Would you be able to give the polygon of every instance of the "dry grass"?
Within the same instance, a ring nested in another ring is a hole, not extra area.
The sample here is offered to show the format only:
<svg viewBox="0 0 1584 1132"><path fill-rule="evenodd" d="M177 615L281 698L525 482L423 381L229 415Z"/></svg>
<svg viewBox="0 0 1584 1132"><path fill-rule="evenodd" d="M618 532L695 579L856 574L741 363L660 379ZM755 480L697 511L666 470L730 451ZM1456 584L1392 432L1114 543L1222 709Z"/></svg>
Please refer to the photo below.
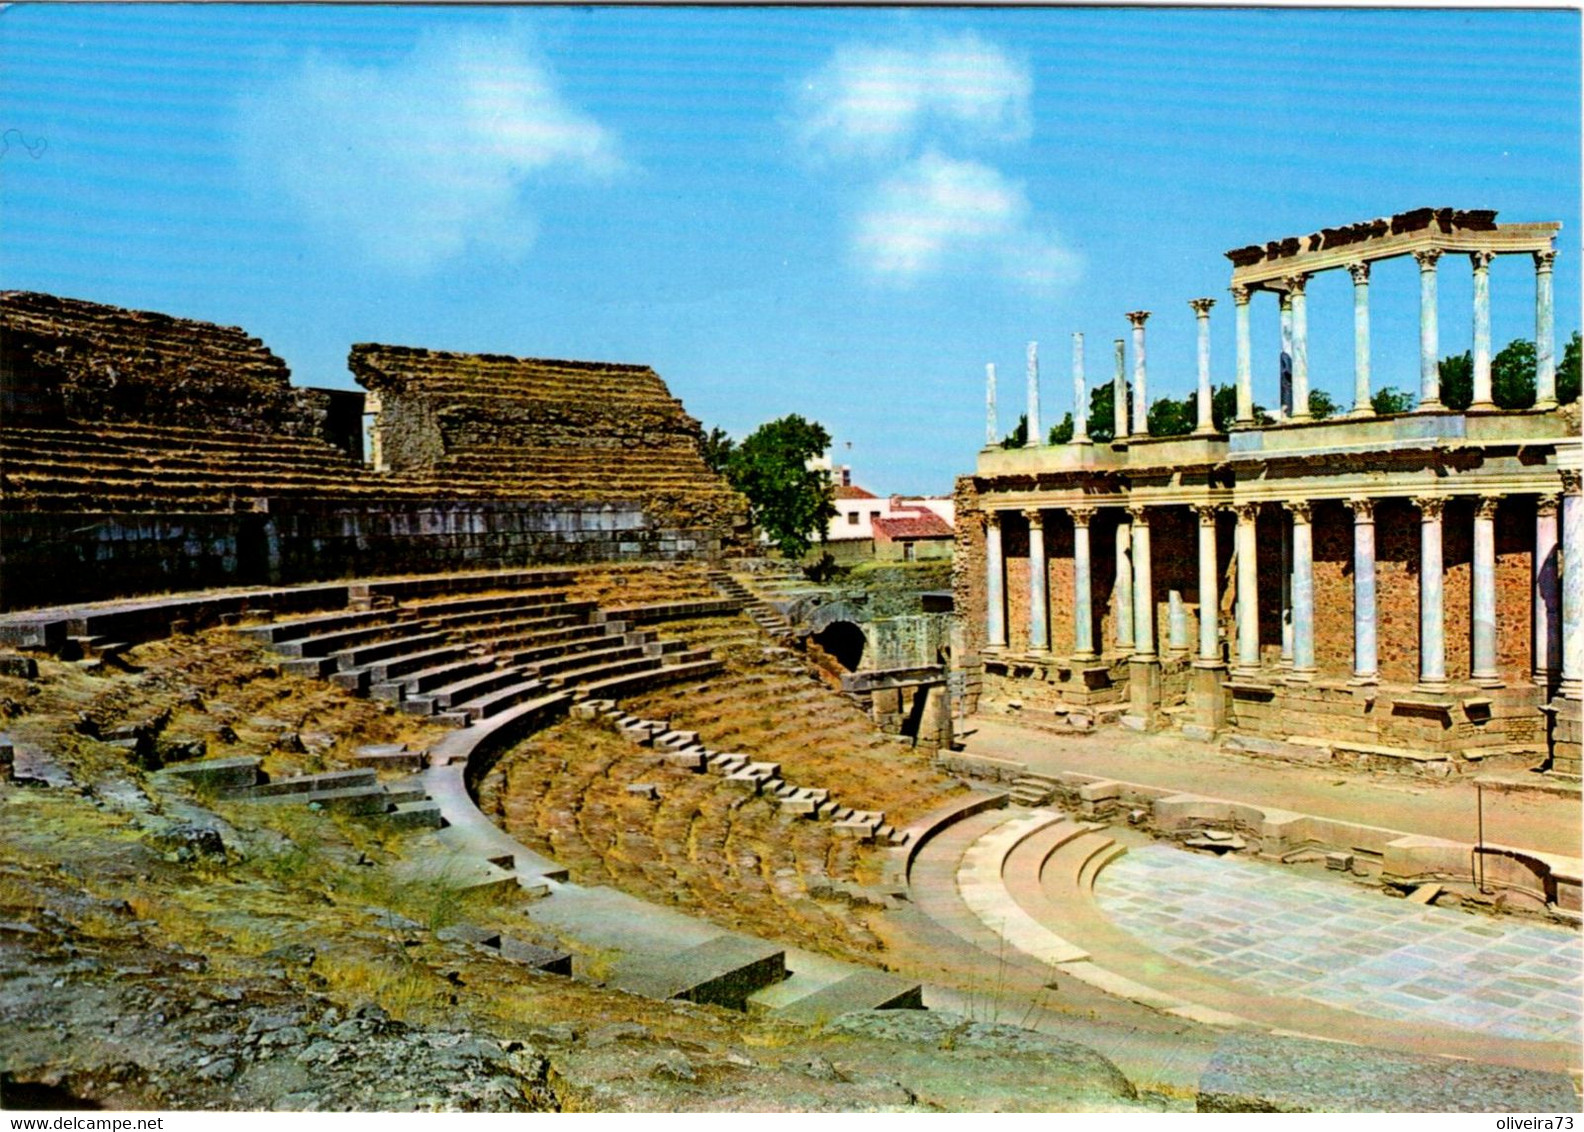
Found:
<svg viewBox="0 0 1584 1132"><path fill-rule="evenodd" d="M569 599L593 601L602 606L620 606L686 600L713 599L720 596L711 586L706 576L706 567L700 563L616 565L582 568L577 573L575 582L568 592Z"/></svg>

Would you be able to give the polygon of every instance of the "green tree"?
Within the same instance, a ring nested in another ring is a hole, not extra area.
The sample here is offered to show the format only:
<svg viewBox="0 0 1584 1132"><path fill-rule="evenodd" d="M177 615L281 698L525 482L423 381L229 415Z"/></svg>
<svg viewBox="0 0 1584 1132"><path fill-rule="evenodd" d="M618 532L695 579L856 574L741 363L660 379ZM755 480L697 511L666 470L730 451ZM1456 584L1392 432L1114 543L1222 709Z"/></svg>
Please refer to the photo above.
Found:
<svg viewBox="0 0 1584 1132"><path fill-rule="evenodd" d="M1073 437L1075 429L1072 412L1066 412L1062 421L1052 426L1048 435L1048 443L1052 445L1060 445L1069 443Z"/></svg>
<svg viewBox="0 0 1584 1132"><path fill-rule="evenodd" d="M837 514L832 500L833 486L826 472L809 468L808 461L822 454L830 445L829 433L821 426L794 414L764 424L733 449L726 466L730 483L749 500L751 519L789 559L801 559L811 547L814 534L824 543L829 520Z"/></svg>
<svg viewBox="0 0 1584 1132"><path fill-rule="evenodd" d="M1580 332L1574 331L1563 351L1561 362L1557 367L1556 376L1557 395L1559 402L1566 404L1577 401L1580 395L1581 345Z"/></svg>
<svg viewBox="0 0 1584 1132"><path fill-rule="evenodd" d="M1152 436L1171 436L1184 435L1192 432L1197 418L1196 395L1192 394L1181 402L1171 398L1161 398L1151 404L1147 416L1148 433Z"/></svg>
<svg viewBox="0 0 1584 1132"><path fill-rule="evenodd" d="M1533 341L1518 339L1511 342L1494 356L1491 364L1492 398L1498 407L1505 409L1531 408L1535 402L1537 361L1536 349Z"/></svg>
<svg viewBox="0 0 1584 1132"><path fill-rule="evenodd" d="M1002 440L1002 447L1006 449L1021 448L1026 445L1028 436L1028 426L1027 413L1021 414L1016 428Z"/></svg>
<svg viewBox="0 0 1584 1132"><path fill-rule="evenodd" d="M1115 439L1115 382L1107 381L1091 389L1090 398L1088 436L1097 443L1109 443Z"/></svg>
<svg viewBox="0 0 1584 1132"><path fill-rule="evenodd" d="M1376 391L1371 398L1371 406L1377 414L1384 415L1400 414L1412 411L1416 405L1416 398L1412 393L1400 390L1393 386L1388 386Z"/></svg>
<svg viewBox="0 0 1584 1132"><path fill-rule="evenodd" d="M700 452L705 464L712 471L721 475L726 474L734 447L734 442L722 428L714 427L707 433L700 436Z"/></svg>
<svg viewBox="0 0 1584 1132"><path fill-rule="evenodd" d="M1471 352L1464 353L1443 358L1439 365L1440 397L1442 404L1448 408L1461 411L1467 409L1471 403L1473 393Z"/></svg>
<svg viewBox="0 0 1584 1132"><path fill-rule="evenodd" d="M1327 391L1320 389L1311 389L1309 396L1309 409L1313 419L1320 420L1327 419L1335 415L1337 407L1335 402Z"/></svg>
<svg viewBox="0 0 1584 1132"><path fill-rule="evenodd" d="M1235 385L1223 384L1214 387L1212 398L1212 419L1215 429L1220 432L1227 432L1235 424L1237 403ZM1264 407L1256 403L1252 406L1254 422L1257 426L1267 426L1273 423L1273 419Z"/></svg>

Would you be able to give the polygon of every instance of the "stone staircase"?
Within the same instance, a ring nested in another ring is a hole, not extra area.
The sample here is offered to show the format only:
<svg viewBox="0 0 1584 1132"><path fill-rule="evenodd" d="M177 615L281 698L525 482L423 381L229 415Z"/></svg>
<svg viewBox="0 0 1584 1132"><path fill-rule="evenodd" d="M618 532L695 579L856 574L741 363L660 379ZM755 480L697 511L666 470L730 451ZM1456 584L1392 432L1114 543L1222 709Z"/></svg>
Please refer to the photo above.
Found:
<svg viewBox="0 0 1584 1132"><path fill-rule="evenodd" d="M443 823L440 810L417 777L380 784L373 768L339 770L272 780L260 770L261 760L255 757L205 760L171 766L160 774L188 782L225 800L268 805L292 805L379 820L389 827L403 829L440 828Z"/></svg>
<svg viewBox="0 0 1584 1132"><path fill-rule="evenodd" d="M1056 795L1060 785L1057 779L1044 775L1029 773L1014 780L1008 793L1009 797L1014 804L1027 807L1037 807L1047 805Z"/></svg>
<svg viewBox="0 0 1584 1132"><path fill-rule="evenodd" d="M710 570L707 576L711 584L723 596L743 602L743 611L768 635L782 644L790 643L795 637L793 626L788 619L770 604L757 596L728 572L723 570Z"/></svg>

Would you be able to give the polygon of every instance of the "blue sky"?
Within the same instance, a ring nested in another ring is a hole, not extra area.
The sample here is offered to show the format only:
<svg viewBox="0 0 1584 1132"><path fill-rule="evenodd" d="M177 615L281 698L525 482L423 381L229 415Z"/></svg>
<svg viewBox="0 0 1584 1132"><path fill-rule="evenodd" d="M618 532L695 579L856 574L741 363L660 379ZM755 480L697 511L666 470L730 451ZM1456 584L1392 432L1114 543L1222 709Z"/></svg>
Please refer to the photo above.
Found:
<svg viewBox="0 0 1584 1132"><path fill-rule="evenodd" d="M1213 375L1229 382L1234 360L1227 249L1422 206L1499 209L1501 221L1562 220L1556 280L1559 342L1579 324L1580 74L1578 12L1156 9L612 9L21 5L1 13L0 284L245 326L287 360L298 383L350 387L345 354L353 341L653 364L693 415L738 435L791 411L825 423L858 481L879 491L946 492L984 441L983 365L998 364L1005 429L1021 409L1025 342L1040 340L1047 419L1070 407L1070 334L1085 333L1091 382L1109 377L1111 340L1128 334L1124 311L1149 308L1150 393L1185 395L1195 382L1193 297L1212 296ZM1371 287L1377 384L1416 386L1418 276L1411 260L1377 264ZM1345 402L1351 395L1351 281L1332 272L1310 283L1311 381ZM1494 339L1533 335L1533 267L1517 256L1492 267ZM1440 269L1443 354L1470 343L1470 274L1458 256ZM1269 298L1254 305L1256 398L1275 402L1277 311Z"/></svg>

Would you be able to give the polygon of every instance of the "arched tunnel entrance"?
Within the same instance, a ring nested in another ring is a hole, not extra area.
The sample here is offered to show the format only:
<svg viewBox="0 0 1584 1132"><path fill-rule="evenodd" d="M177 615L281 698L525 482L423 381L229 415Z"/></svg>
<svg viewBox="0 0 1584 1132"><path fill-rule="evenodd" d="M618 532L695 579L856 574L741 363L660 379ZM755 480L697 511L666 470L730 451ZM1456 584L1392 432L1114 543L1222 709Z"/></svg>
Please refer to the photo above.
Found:
<svg viewBox="0 0 1584 1132"><path fill-rule="evenodd" d="M849 621L835 621L812 635L811 639L848 672L858 672L866 645L865 635L857 625Z"/></svg>

